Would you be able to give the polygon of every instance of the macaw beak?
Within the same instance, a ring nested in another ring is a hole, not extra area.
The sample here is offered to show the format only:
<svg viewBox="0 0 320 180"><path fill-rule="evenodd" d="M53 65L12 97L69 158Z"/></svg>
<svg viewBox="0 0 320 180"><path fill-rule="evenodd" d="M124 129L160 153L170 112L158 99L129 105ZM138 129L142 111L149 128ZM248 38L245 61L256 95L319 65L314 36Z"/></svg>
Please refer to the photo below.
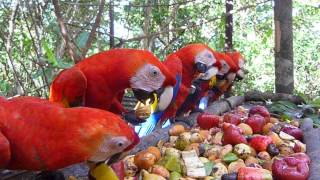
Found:
<svg viewBox="0 0 320 180"><path fill-rule="evenodd" d="M143 103L148 102L147 104L151 104L151 112L160 111L162 111L166 109L170 104L173 97L173 86L167 86L165 87L160 89L152 92L148 92L144 90L137 89L133 89L133 92L135 96L139 101Z"/></svg>
<svg viewBox="0 0 320 180"><path fill-rule="evenodd" d="M218 73L218 68L214 66L210 67L205 73L201 73L198 75L198 79L205 80L209 80Z"/></svg>
<svg viewBox="0 0 320 180"><path fill-rule="evenodd" d="M238 70L236 74L236 80L240 80L244 79L246 73L247 75L248 71L242 68Z"/></svg>

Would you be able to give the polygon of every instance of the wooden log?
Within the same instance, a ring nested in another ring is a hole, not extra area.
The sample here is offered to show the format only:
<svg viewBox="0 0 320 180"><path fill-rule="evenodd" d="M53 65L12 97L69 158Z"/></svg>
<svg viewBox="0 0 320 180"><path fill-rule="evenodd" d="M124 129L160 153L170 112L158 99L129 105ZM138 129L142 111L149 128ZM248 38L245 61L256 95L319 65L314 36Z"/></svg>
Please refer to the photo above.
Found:
<svg viewBox="0 0 320 180"><path fill-rule="evenodd" d="M265 101L270 99L272 101L278 101L280 100L289 101L296 104L300 104L305 103L305 101L302 97L295 95L288 94L282 93L263 92L257 91L250 91L245 93L245 100L248 101Z"/></svg>
<svg viewBox="0 0 320 180"><path fill-rule="evenodd" d="M189 128L196 124L196 120L197 116L201 113L192 113L187 117L177 120L176 123L175 123L170 126L166 128L161 129L157 129L149 135L141 138L140 143L128 154L135 154L140 151L144 150L148 147L157 145L157 144L160 140L167 141L168 141L169 137L168 130L175 124L181 124L188 128ZM234 96L227 99L221 100L213 103L204 111L206 112L218 115L220 115L225 112L229 111L234 108L244 103L245 98L242 96Z"/></svg>

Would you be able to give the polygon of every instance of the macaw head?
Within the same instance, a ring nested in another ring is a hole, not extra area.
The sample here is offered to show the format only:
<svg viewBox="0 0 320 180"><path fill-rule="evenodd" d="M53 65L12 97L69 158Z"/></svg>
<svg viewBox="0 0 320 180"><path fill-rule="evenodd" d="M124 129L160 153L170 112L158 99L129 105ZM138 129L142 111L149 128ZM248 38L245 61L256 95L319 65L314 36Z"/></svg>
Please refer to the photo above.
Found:
<svg viewBox="0 0 320 180"><path fill-rule="evenodd" d="M233 61L236 65L237 66L236 79L237 80L242 80L245 76L245 71L244 66L245 60L241 54L240 52L236 51L232 52L228 52L226 53Z"/></svg>
<svg viewBox="0 0 320 180"><path fill-rule="evenodd" d="M236 73L238 69L237 66L231 58L224 53L215 52L215 55L218 61L218 66L220 70L219 71L217 75L217 79L220 80L225 80L229 83L231 83L235 80L236 76Z"/></svg>
<svg viewBox="0 0 320 180"><path fill-rule="evenodd" d="M138 144L140 140L138 136L135 132L133 128L131 127L119 116L109 112L97 112L103 116L99 116L104 120L100 121L101 127L97 127L102 129L101 131L103 135L98 148L90 157L88 160L90 162L96 163L108 161L106 163L110 164L118 159L122 154L127 152L133 148Z"/></svg>
<svg viewBox="0 0 320 180"><path fill-rule="evenodd" d="M181 59L184 69L187 69L193 73L193 75L200 79L205 80L209 80L216 75L218 71L217 64L217 60L214 55L212 49L206 45L204 44L199 43L195 44L191 44L184 47L180 49L176 52L177 56Z"/></svg>
<svg viewBox="0 0 320 180"><path fill-rule="evenodd" d="M129 72L130 86L136 98L141 102L145 102L149 99L151 99L153 103L156 98L160 99L158 101L157 108L160 110L165 110L169 105L173 96L173 87L175 86L176 80L174 75L170 73L168 69L162 64L158 58L154 56L151 52L144 50L126 49L127 53L126 54L127 58L126 65L126 71Z"/></svg>

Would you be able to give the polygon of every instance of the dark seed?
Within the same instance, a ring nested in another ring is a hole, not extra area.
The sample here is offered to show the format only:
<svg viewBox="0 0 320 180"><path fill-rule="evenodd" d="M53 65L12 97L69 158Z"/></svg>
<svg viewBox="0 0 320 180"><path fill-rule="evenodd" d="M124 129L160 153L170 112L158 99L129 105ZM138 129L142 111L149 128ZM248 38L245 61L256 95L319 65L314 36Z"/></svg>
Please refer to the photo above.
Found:
<svg viewBox="0 0 320 180"><path fill-rule="evenodd" d="M271 156L275 156L279 154L280 152L278 148L277 148L275 144L272 143L267 146L267 151Z"/></svg>
<svg viewBox="0 0 320 180"><path fill-rule="evenodd" d="M235 171L234 173L226 174L222 175L221 180L237 180L237 174Z"/></svg>

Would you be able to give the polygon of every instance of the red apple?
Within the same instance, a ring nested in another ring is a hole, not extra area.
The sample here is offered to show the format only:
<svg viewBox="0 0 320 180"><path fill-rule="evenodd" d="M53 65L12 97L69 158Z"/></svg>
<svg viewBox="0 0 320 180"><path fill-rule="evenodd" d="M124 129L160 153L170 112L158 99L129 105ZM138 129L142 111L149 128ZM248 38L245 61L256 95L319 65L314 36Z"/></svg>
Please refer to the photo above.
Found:
<svg viewBox="0 0 320 180"><path fill-rule="evenodd" d="M254 134L257 134L262 133L263 127L266 123L265 118L258 114L255 114L251 116L244 122L247 124L252 128Z"/></svg>
<svg viewBox="0 0 320 180"><path fill-rule="evenodd" d="M308 155L304 153L296 153L289 155L289 157L293 157L299 160L299 161L306 162L309 166L311 162L311 161Z"/></svg>
<svg viewBox="0 0 320 180"><path fill-rule="evenodd" d="M237 114L230 113L226 113L225 115L224 113L223 120L224 122L229 123L236 125L240 124L241 122L241 117Z"/></svg>
<svg viewBox="0 0 320 180"><path fill-rule="evenodd" d="M297 127L290 125L284 125L286 126L282 127L281 131L282 131L296 138L296 139L301 141L303 136L303 134L302 130Z"/></svg>
<svg viewBox="0 0 320 180"><path fill-rule="evenodd" d="M250 142L249 142L251 147L255 149L255 150L259 152L264 151L266 151L268 146L268 145L272 143L272 138L271 138L267 136L259 135L255 135L257 136L253 136L250 140Z"/></svg>
<svg viewBox="0 0 320 180"><path fill-rule="evenodd" d="M243 134L241 134L240 128L232 124L224 123L223 128L224 133L223 135L223 139L222 141L223 145L229 144L234 145L242 143L247 143L247 141Z"/></svg>
<svg viewBox="0 0 320 180"><path fill-rule="evenodd" d="M258 114L266 118L270 118L270 114L266 107L258 105L254 106L249 110L249 116L251 116L255 114Z"/></svg>
<svg viewBox="0 0 320 180"><path fill-rule="evenodd" d="M220 122L220 117L216 115L205 113L200 114L197 118L197 122L200 127L200 128L205 129L207 130L212 128L214 127L218 127Z"/></svg>

